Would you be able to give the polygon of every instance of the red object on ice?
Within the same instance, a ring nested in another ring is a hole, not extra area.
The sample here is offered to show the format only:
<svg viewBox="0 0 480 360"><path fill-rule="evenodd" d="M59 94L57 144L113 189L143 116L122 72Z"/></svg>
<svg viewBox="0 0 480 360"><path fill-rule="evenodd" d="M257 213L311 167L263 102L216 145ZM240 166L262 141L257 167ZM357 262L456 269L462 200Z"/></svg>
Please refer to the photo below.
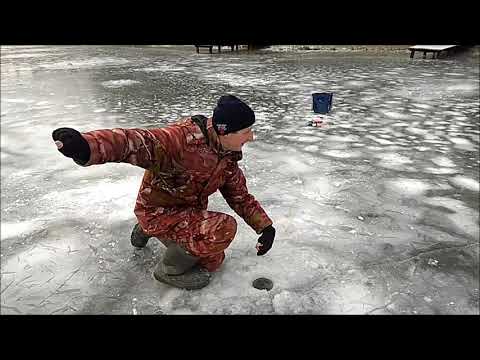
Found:
<svg viewBox="0 0 480 360"><path fill-rule="evenodd" d="M326 123L320 118L316 119L315 119L311 121L311 126L318 127L320 127L326 125Z"/></svg>

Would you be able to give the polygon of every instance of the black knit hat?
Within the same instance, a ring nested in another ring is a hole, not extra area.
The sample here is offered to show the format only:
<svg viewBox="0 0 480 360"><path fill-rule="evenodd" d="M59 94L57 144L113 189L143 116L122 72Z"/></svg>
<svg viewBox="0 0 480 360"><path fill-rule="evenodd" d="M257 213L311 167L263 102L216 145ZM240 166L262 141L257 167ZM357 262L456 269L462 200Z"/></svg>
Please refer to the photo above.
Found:
<svg viewBox="0 0 480 360"><path fill-rule="evenodd" d="M224 135L244 129L254 124L255 120L255 115L252 109L245 103L233 95L224 95L226 96L221 96L213 112L212 123L215 130L219 135Z"/></svg>

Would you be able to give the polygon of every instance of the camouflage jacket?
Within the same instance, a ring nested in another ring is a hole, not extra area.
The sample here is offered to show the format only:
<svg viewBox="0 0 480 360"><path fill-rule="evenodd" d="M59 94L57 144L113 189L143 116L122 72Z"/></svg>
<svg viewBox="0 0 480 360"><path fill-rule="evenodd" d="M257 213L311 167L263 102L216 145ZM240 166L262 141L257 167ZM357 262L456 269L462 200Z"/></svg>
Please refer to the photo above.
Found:
<svg viewBox="0 0 480 360"><path fill-rule="evenodd" d="M84 166L114 162L121 162L143 167L145 171L137 199L135 209L137 216L145 216L162 208L193 208L207 209L208 196L219 190L231 208L258 234L272 222L261 206L248 191L244 175L237 163L242 157L242 153L223 150L209 118L206 124L207 139L191 118L185 118L168 127L149 129L123 129L119 128L91 131L82 134L89 144L91 152L90 159Z"/></svg>

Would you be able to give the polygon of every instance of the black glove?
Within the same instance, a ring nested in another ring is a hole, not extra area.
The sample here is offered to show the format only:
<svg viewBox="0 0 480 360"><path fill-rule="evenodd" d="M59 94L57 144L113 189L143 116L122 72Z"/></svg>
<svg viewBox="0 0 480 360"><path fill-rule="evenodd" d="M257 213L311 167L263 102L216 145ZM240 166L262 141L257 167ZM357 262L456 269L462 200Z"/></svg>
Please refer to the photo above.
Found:
<svg viewBox="0 0 480 360"><path fill-rule="evenodd" d="M261 245L257 252L258 257L259 256L263 255L271 249L274 240L275 234L275 230L273 226L269 224L269 226L265 228L262 232L262 234L258 240L258 241Z"/></svg>
<svg viewBox="0 0 480 360"><path fill-rule="evenodd" d="M89 161L90 157L90 148L87 141L83 137L77 130L70 128L58 128L52 132L52 137L56 144L59 151L65 156L71 158L77 162L81 164L85 164Z"/></svg>

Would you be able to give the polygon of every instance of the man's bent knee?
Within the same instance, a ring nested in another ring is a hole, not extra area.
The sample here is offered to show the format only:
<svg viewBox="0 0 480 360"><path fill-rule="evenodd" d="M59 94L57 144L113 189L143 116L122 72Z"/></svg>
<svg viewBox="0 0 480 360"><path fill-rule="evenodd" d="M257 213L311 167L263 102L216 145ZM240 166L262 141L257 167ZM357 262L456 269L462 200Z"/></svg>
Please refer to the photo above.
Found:
<svg viewBox="0 0 480 360"><path fill-rule="evenodd" d="M210 219L208 226L208 230L197 238L200 241L194 247L203 248L202 254L201 256L217 254L222 252L230 245L236 234L237 226L237 222L232 216L225 214L221 214L214 219Z"/></svg>
<svg viewBox="0 0 480 360"><path fill-rule="evenodd" d="M225 241L231 242L234 238L236 234L237 228L237 224L236 220L232 216L225 214L224 215L224 219L220 227L217 229L217 233L222 234Z"/></svg>

